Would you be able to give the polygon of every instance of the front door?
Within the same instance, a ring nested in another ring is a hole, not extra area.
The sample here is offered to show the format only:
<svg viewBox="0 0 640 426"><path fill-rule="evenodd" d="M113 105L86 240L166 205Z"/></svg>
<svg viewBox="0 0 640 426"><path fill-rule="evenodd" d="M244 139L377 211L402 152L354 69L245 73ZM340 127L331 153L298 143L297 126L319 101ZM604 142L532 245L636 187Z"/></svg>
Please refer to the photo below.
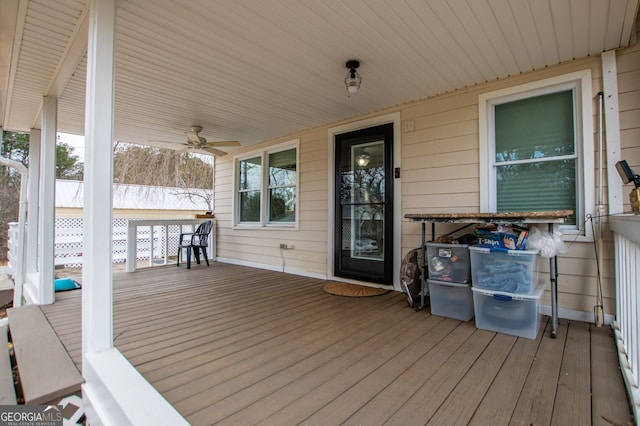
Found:
<svg viewBox="0 0 640 426"><path fill-rule="evenodd" d="M335 136L335 217L334 276L392 285L393 257L393 161L392 157L393 133L393 123L355 131Z"/></svg>

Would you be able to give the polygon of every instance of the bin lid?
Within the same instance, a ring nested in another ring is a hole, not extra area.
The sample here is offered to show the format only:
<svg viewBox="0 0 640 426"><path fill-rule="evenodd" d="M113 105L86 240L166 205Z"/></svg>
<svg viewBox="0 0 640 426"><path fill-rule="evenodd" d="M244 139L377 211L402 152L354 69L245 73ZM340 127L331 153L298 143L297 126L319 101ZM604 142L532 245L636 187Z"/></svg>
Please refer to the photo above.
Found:
<svg viewBox="0 0 640 426"><path fill-rule="evenodd" d="M483 288L471 287L472 291L479 294L489 296L499 295L500 296L504 296L514 300L532 300L539 299L544 291L546 285L542 284L538 284L535 288L531 293L512 293L501 291L496 291Z"/></svg>

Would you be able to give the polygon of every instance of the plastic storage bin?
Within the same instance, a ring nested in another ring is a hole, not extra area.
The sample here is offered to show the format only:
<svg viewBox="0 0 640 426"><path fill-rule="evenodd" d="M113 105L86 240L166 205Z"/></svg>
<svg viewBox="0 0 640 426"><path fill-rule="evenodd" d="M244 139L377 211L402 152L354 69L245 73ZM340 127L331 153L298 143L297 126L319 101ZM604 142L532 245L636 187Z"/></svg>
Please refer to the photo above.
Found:
<svg viewBox="0 0 640 426"><path fill-rule="evenodd" d="M432 280L428 280L429 286L431 313L434 315L446 317L464 321L468 321L474 317L474 312L473 297L470 284L455 283Z"/></svg>
<svg viewBox="0 0 640 426"><path fill-rule="evenodd" d="M544 285L539 285L532 293L527 295L514 293L498 292L472 287L476 328L508 334L531 339L535 339L539 330L541 316L539 312L540 300L544 290Z"/></svg>
<svg viewBox="0 0 640 426"><path fill-rule="evenodd" d="M474 287L511 293L530 294L535 288L538 283L538 276L536 268L537 250L517 250L495 251L485 248L472 246L468 248L470 252L472 282Z"/></svg>
<svg viewBox="0 0 640 426"><path fill-rule="evenodd" d="M426 259L428 266L429 278L441 281L446 281L460 283L468 283L471 279L471 270L468 244L454 244L436 243L428 242L426 245Z"/></svg>

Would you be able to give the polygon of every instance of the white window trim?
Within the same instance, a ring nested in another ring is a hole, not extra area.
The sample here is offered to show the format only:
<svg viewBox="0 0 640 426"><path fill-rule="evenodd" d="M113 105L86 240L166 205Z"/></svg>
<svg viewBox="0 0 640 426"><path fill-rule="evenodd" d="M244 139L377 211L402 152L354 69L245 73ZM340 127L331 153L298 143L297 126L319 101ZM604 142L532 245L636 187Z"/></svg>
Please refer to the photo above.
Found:
<svg viewBox="0 0 640 426"><path fill-rule="evenodd" d="M233 221L232 229L251 229L280 230L284 229L291 230L299 230L299 215L300 167L299 157L300 157L299 139L295 139L258 150L256 150L238 155L233 157L233 174L234 178L232 203ZM296 187L296 195L295 218L295 222L269 222L267 217L268 213L268 155L295 148L296 149L296 170L297 174ZM262 171L260 193L260 221L256 222L240 222L239 217L239 209L238 196L240 184L239 179L239 162L245 160L257 157L261 157L261 163Z"/></svg>
<svg viewBox="0 0 640 426"><path fill-rule="evenodd" d="M576 128L576 149L579 160L577 166L579 170L577 183L578 191L578 212L576 212L576 227L569 225L559 226L562 232L573 240L584 241L591 241L593 237L591 227L587 226L586 219L588 215L595 216L594 193L595 184L594 171L594 154L593 103L591 70L584 70L486 93L479 95L479 118L480 212L496 212L496 193L494 171L492 166L495 147L494 142L494 105L517 99L565 90L569 88L575 88L577 100L575 114L579 128Z"/></svg>

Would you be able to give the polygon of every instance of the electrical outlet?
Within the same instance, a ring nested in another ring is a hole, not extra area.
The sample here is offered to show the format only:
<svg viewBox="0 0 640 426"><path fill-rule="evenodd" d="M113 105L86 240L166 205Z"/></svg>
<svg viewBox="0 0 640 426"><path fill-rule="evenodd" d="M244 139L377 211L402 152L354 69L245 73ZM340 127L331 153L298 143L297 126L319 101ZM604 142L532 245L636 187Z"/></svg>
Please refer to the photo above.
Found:
<svg viewBox="0 0 640 426"><path fill-rule="evenodd" d="M287 245L284 243L280 243L280 249L287 249Z"/></svg>
<svg viewBox="0 0 640 426"><path fill-rule="evenodd" d="M281 243L280 244L280 249L293 249L294 247L295 246L291 244Z"/></svg>

